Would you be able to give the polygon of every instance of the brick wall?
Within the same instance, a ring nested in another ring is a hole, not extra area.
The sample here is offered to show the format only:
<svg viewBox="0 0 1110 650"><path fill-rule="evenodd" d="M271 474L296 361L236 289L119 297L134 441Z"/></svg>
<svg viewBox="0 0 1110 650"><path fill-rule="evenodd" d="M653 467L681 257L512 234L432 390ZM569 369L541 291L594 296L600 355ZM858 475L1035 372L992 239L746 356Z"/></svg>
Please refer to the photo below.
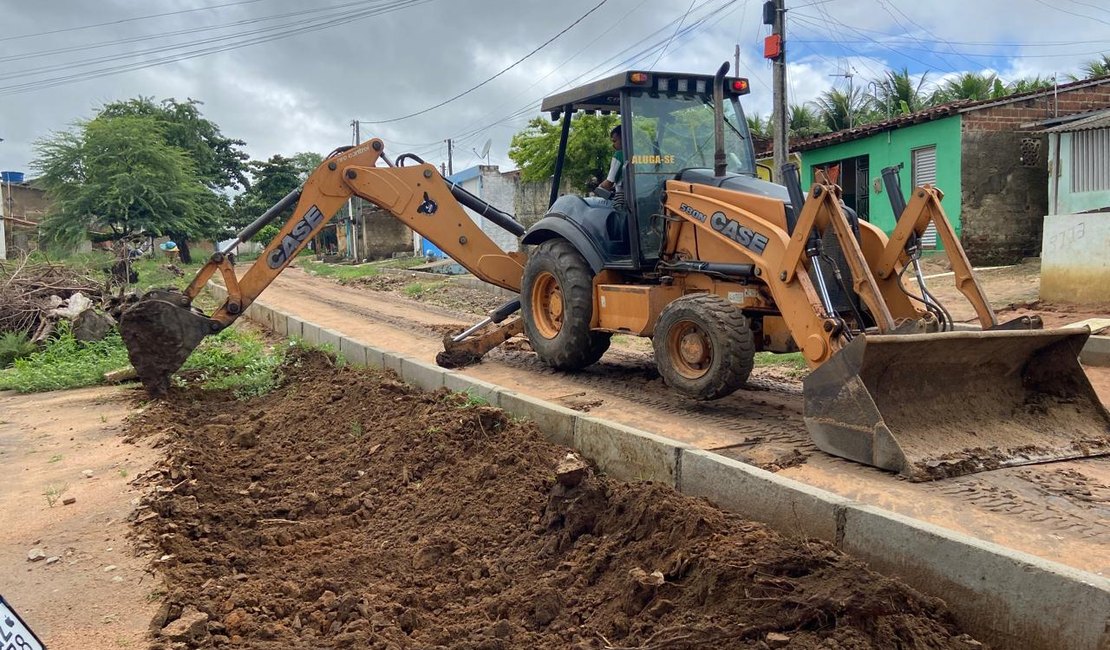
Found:
<svg viewBox="0 0 1110 650"><path fill-rule="evenodd" d="M961 212L962 242L972 262L977 265L1009 264L1040 253L1044 217L1048 212L1048 144L1045 136L1022 126L1042 122L1053 117L1102 109L1110 107L1110 78L1086 87L1064 89L1012 103L977 108L962 114Z"/></svg>
<svg viewBox="0 0 1110 650"><path fill-rule="evenodd" d="M411 253L413 248L412 241L412 232L410 228L387 211L371 206L362 208L360 216L361 231L358 243L358 258L374 260L390 258L395 253Z"/></svg>

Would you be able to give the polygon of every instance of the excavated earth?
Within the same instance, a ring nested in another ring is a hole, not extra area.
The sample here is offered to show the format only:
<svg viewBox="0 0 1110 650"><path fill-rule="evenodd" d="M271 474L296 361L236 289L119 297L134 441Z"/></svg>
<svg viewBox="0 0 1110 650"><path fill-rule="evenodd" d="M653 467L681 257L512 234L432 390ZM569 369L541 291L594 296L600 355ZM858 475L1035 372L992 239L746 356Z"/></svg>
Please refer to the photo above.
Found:
<svg viewBox="0 0 1110 650"><path fill-rule="evenodd" d="M569 450L546 442L535 427L461 394L419 392L388 374L342 366L319 352L292 352L278 390L245 403L225 394L178 388L130 421L131 437L155 436L167 453L163 466L144 477L151 489L137 515L137 536L156 548L154 565L165 581L166 600L152 624L155 648L792 648L981 648L958 629L944 603L877 574L824 543L787 537L656 484L615 482L567 459Z"/></svg>

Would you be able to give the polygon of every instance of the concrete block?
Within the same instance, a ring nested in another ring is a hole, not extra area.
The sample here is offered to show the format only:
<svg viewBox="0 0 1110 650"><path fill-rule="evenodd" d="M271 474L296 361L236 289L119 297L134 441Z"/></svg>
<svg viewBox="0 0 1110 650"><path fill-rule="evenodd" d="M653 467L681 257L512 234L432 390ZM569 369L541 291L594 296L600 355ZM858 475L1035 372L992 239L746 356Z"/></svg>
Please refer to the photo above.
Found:
<svg viewBox="0 0 1110 650"><path fill-rule="evenodd" d="M846 507L854 502L831 493L704 450L691 450L682 452L678 491L693 496L705 497L721 508L764 523L785 534L819 538L832 542L837 540L838 524Z"/></svg>
<svg viewBox="0 0 1110 650"><path fill-rule="evenodd" d="M384 356L384 351L372 346L365 346L366 350L366 363L367 367L378 369L382 369L385 367Z"/></svg>
<svg viewBox="0 0 1110 650"><path fill-rule="evenodd" d="M321 338L321 328L313 323L307 322L302 322L302 337L305 344L312 346L319 345Z"/></svg>
<svg viewBox="0 0 1110 650"><path fill-rule="evenodd" d="M445 371L444 376L444 386L452 391L466 393L486 400L491 406L500 407L500 397L503 389L496 385L457 372Z"/></svg>
<svg viewBox="0 0 1110 650"><path fill-rule="evenodd" d="M591 417L580 416L575 420L574 447L597 464L602 471L620 480L650 480L674 487L678 483L679 457L683 451L694 449L688 445L630 427Z"/></svg>
<svg viewBox="0 0 1110 650"><path fill-rule="evenodd" d="M280 312L275 309L272 313L273 324L271 329L274 333L283 336L288 336L288 330L287 317L284 313Z"/></svg>
<svg viewBox="0 0 1110 650"><path fill-rule="evenodd" d="M286 327L285 334L291 339L304 339L303 326L303 321L293 316L285 315Z"/></svg>
<svg viewBox="0 0 1110 650"><path fill-rule="evenodd" d="M445 370L435 365L426 363L407 357L401 357L401 376L404 381L427 391L433 391L443 387Z"/></svg>
<svg viewBox="0 0 1110 650"><path fill-rule="evenodd" d="M256 303L251 306L255 308L255 320L264 328L271 331L273 330L273 309L262 303Z"/></svg>
<svg viewBox="0 0 1110 650"><path fill-rule="evenodd" d="M949 600L958 621L975 637L990 646L1045 650L1061 648L1110 648L1110 580L1091 574L873 507L856 504L845 508L841 549L869 562L874 570L901 578L914 588Z"/></svg>
<svg viewBox="0 0 1110 650"><path fill-rule="evenodd" d="M1091 336L1080 353L1080 362L1087 365L1100 366L1110 366L1110 336Z"/></svg>
<svg viewBox="0 0 1110 650"><path fill-rule="evenodd" d="M394 371L399 376L401 375L402 355L390 352L383 352L383 369Z"/></svg>
<svg viewBox="0 0 1110 650"><path fill-rule="evenodd" d="M579 412L536 398L509 390L503 390L500 395L500 407L515 416L532 420L548 440L558 445L573 447L575 425Z"/></svg>
<svg viewBox="0 0 1110 650"><path fill-rule="evenodd" d="M340 342L343 336L340 332L325 328L320 328L318 345L325 347L325 346L329 347L331 352L340 353Z"/></svg>
<svg viewBox="0 0 1110 650"><path fill-rule="evenodd" d="M347 337L341 337L338 351L349 364L361 367L366 367L366 346Z"/></svg>

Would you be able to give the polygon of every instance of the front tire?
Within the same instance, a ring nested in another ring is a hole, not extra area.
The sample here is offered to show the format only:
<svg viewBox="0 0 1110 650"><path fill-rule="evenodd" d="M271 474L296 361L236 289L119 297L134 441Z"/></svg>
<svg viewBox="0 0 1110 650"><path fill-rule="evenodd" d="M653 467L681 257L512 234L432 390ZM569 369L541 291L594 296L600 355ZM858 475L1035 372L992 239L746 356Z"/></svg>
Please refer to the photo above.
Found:
<svg viewBox="0 0 1110 650"><path fill-rule="evenodd" d="M701 400L713 400L731 394L745 383L754 366L754 344L748 321L740 310L719 296L707 294L698 294L679 298L663 309L653 335L653 345L657 368L667 385L686 396Z"/></svg>
<svg viewBox="0 0 1110 650"><path fill-rule="evenodd" d="M595 332L590 329L593 306L593 272L581 254L565 239L553 239L540 244L529 258L524 272L521 295L522 311L525 333L537 356L548 365L559 370L577 370L596 363L609 347L611 334L604 332Z"/></svg>

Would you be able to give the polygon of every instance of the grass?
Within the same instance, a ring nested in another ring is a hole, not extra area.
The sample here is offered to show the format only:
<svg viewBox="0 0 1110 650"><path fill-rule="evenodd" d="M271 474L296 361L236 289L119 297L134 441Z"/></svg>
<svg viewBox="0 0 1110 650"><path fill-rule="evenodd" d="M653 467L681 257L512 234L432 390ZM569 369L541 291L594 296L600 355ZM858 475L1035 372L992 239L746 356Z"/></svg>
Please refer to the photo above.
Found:
<svg viewBox="0 0 1110 650"><path fill-rule="evenodd" d="M301 259L297 261L309 274L333 279L341 282L379 275L382 270L373 264L359 264L355 265L345 264L332 264L305 259Z"/></svg>
<svg viewBox="0 0 1110 650"><path fill-rule="evenodd" d="M26 332L19 331L17 332L6 332L0 335L0 368L6 368L12 366L17 359L24 358L34 353L37 349L36 345L30 341Z"/></svg>
<svg viewBox="0 0 1110 650"><path fill-rule="evenodd" d="M808 365L801 352L786 353L758 352L755 355L755 367L765 367L774 366L783 367L789 370L791 375L800 377L808 373Z"/></svg>
<svg viewBox="0 0 1110 650"><path fill-rule="evenodd" d="M69 484L64 484L60 486L51 483L44 491L43 495L49 507L53 507L60 500L62 496L69 488Z"/></svg>
<svg viewBox="0 0 1110 650"><path fill-rule="evenodd" d="M17 360L12 368L0 371L0 390L14 390L27 393L84 387L102 384L104 373L128 366L127 353L119 334L113 330L102 342L82 343L76 340L65 323L60 323L57 335L46 347L26 358ZM204 340L187 361L176 380L179 386L191 380L206 389L231 390L240 398L262 395L272 389L279 380L277 369L284 356L284 350L270 347L255 333L237 328L230 328Z"/></svg>
<svg viewBox="0 0 1110 650"><path fill-rule="evenodd" d="M416 282L408 284L403 288L403 293L410 298L418 299L425 294L442 288L446 282L438 281L436 282Z"/></svg>

